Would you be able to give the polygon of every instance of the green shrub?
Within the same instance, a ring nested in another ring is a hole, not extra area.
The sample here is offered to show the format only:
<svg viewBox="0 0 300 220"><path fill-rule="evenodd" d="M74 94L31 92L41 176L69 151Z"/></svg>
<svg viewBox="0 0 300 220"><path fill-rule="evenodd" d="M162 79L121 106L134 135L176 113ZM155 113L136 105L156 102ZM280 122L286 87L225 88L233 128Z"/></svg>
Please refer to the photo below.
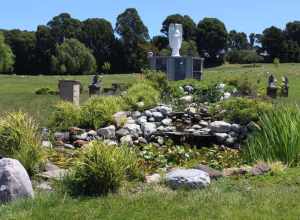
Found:
<svg viewBox="0 0 300 220"><path fill-rule="evenodd" d="M125 107L124 101L123 101L121 97L111 96L99 96L97 97L93 97L91 98L82 106L81 111L81 124L83 127L96 129L112 122L113 122L113 114L124 109Z"/></svg>
<svg viewBox="0 0 300 220"><path fill-rule="evenodd" d="M126 147L114 147L108 146L100 142L93 142L81 152L76 162L69 173L62 181L64 187L70 193L74 195L83 195L94 196L103 195L112 192L116 192L121 185L122 181L126 180L127 175L135 175L137 170L138 162L133 155L134 153Z"/></svg>
<svg viewBox="0 0 300 220"><path fill-rule="evenodd" d="M259 117L259 121L260 129L255 132L247 141L247 146L245 152L246 158L253 161L260 160L267 161L280 161L290 166L296 165L299 163L300 155L300 111L298 107L292 106L279 106L270 111L264 113Z"/></svg>
<svg viewBox="0 0 300 220"><path fill-rule="evenodd" d="M229 63L234 64L238 63L239 64L247 64L263 62L264 60L262 56L258 55L256 51L254 50L233 50L227 53L225 58Z"/></svg>
<svg viewBox="0 0 300 220"><path fill-rule="evenodd" d="M168 88L168 83L169 85L167 78L166 73L159 71L147 69L145 70L142 71L142 72L144 75L146 80L152 82L153 86L156 90L160 90L162 93L166 91Z"/></svg>
<svg viewBox="0 0 300 220"><path fill-rule="evenodd" d="M59 103L55 105L51 115L50 118L49 125L52 129L64 131L71 127L80 125L80 108L69 102L59 102Z"/></svg>
<svg viewBox="0 0 300 220"><path fill-rule="evenodd" d="M225 83L230 86L234 86L239 94L239 95L248 96L256 96L258 92L258 85L249 80L248 77L240 76L236 76L238 77L231 77L225 80L224 84Z"/></svg>
<svg viewBox="0 0 300 220"><path fill-rule="evenodd" d="M273 63L275 66L276 67L278 67L280 64L280 59L278 58L274 58Z"/></svg>
<svg viewBox="0 0 300 220"><path fill-rule="evenodd" d="M143 81L135 84L127 90L126 100L130 107L136 110L144 110L155 106L160 100L160 92L154 88L153 87L148 81ZM138 106L140 105L136 104L143 101L144 105L142 106Z"/></svg>
<svg viewBox="0 0 300 220"><path fill-rule="evenodd" d="M233 122L241 124L246 124L250 122L251 121L258 121L259 114L268 111L272 108L272 104L255 99L244 98L238 97L236 98L232 98L218 103L210 108L210 113L214 115L217 119L224 119L230 122Z"/></svg>
<svg viewBox="0 0 300 220"><path fill-rule="evenodd" d="M57 95L58 93L59 92L49 89L51 88L44 87L43 88L37 89L35 92L35 94L40 95Z"/></svg>
<svg viewBox="0 0 300 220"><path fill-rule="evenodd" d="M45 152L41 146L41 139L39 133L39 129L35 121L26 114L21 112L15 112L11 113L7 113L4 117L0 119L0 155L7 157L11 157L20 161L30 175L36 174L45 162Z"/></svg>

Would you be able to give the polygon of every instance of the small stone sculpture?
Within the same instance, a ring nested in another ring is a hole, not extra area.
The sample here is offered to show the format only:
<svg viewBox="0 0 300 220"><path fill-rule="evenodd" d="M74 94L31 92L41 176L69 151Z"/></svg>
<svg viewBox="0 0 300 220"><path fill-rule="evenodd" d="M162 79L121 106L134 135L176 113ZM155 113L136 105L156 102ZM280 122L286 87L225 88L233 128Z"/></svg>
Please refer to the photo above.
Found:
<svg viewBox="0 0 300 220"><path fill-rule="evenodd" d="M268 96L272 98L277 98L277 88L276 83L277 81L275 77L271 74L268 79L267 95Z"/></svg>
<svg viewBox="0 0 300 220"><path fill-rule="evenodd" d="M102 76L99 77L97 73L94 77L93 75L92 82L89 86L89 94L90 96L95 95L100 95L100 91L101 87ZM100 77L100 81L99 79Z"/></svg>
<svg viewBox="0 0 300 220"><path fill-rule="evenodd" d="M286 97L288 97L289 91L288 78L285 76L283 76L282 79L281 92L281 96Z"/></svg>

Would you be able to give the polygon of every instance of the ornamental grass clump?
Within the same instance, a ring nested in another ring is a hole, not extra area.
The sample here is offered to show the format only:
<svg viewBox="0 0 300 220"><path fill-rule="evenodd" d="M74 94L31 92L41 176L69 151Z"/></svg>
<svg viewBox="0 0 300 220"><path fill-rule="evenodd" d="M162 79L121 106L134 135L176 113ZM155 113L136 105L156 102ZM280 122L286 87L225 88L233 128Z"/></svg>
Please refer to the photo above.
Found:
<svg viewBox="0 0 300 220"><path fill-rule="evenodd" d="M82 151L71 169L70 173L64 177L62 181L64 189L72 195L78 195L95 196L104 195L111 192L116 192L124 180L134 178L141 174L139 171L138 161L137 157L133 151L126 147L114 147L105 145L103 142L92 142Z"/></svg>
<svg viewBox="0 0 300 220"><path fill-rule="evenodd" d="M66 102L62 101L60 102L54 106L53 111L51 117L50 115L49 125L52 129L64 131L64 130L68 130L70 127L79 126L80 122L80 107L79 107L75 105L70 102Z"/></svg>
<svg viewBox="0 0 300 220"><path fill-rule="evenodd" d="M299 164L300 154L300 109L296 106L280 106L275 108L271 111L268 111L260 115L259 120L260 128L248 139L245 154L247 158L252 161L260 160L267 161L280 161L289 166L293 166Z"/></svg>
<svg viewBox="0 0 300 220"><path fill-rule="evenodd" d="M124 102L122 98L121 97L111 96L97 96L90 98L81 108L81 124L83 127L96 129L106 125L113 122L113 116L115 113L125 109L126 107Z"/></svg>
<svg viewBox="0 0 300 220"><path fill-rule="evenodd" d="M131 87L128 89L126 97L127 102L130 107L135 110L143 110L148 109L157 105L160 100L160 91L154 88L151 84L151 83L145 80L145 81L140 82L135 84ZM139 105L142 101L143 105Z"/></svg>
<svg viewBox="0 0 300 220"><path fill-rule="evenodd" d="M5 157L8 157L16 159L20 161L30 175L33 175L38 172L45 162L46 156L45 152L41 146L41 139L39 133L39 128L33 119L26 114L21 112L14 112L10 113L7 113L4 117L0 119L0 154Z"/></svg>

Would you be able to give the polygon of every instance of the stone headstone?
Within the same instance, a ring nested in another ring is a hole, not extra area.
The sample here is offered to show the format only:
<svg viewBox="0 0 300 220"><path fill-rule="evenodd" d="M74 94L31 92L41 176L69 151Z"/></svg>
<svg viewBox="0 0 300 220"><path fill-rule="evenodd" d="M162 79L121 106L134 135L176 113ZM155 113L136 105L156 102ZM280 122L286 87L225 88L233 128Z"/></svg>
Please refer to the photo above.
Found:
<svg viewBox="0 0 300 220"><path fill-rule="evenodd" d="M89 86L89 95L90 97L96 95L100 95L101 84L102 78L101 76L99 81L99 77L97 73L94 77L93 75L92 82Z"/></svg>
<svg viewBox="0 0 300 220"><path fill-rule="evenodd" d="M59 93L62 100L71 102L76 105L79 105L80 97L80 83L79 81L71 80L60 80L59 83Z"/></svg>
<svg viewBox="0 0 300 220"><path fill-rule="evenodd" d="M277 98L277 88L276 83L277 81L275 77L271 74L268 79L267 95L268 96L272 98Z"/></svg>

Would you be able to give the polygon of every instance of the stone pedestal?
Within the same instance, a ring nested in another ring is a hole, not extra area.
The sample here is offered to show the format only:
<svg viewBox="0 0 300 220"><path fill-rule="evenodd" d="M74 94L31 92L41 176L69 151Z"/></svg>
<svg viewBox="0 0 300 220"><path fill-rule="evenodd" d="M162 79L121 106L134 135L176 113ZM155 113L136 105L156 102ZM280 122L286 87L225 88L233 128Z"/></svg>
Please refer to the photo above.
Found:
<svg viewBox="0 0 300 220"><path fill-rule="evenodd" d="M80 83L79 81L71 80L60 80L59 83L59 93L62 100L71 102L76 105L79 105L80 97Z"/></svg>
<svg viewBox="0 0 300 220"><path fill-rule="evenodd" d="M90 98L92 96L99 96L100 94L100 89L102 89L98 86L94 85L90 85L89 88L89 94Z"/></svg>
<svg viewBox="0 0 300 220"><path fill-rule="evenodd" d="M275 99L277 98L277 87L267 87L267 96L268 96Z"/></svg>
<svg viewBox="0 0 300 220"><path fill-rule="evenodd" d="M151 70L152 69L161 71L166 72L168 80L177 80L192 79L192 78L200 80L202 80L204 59L199 57L186 56L182 57L173 57L153 56L148 57Z"/></svg>

